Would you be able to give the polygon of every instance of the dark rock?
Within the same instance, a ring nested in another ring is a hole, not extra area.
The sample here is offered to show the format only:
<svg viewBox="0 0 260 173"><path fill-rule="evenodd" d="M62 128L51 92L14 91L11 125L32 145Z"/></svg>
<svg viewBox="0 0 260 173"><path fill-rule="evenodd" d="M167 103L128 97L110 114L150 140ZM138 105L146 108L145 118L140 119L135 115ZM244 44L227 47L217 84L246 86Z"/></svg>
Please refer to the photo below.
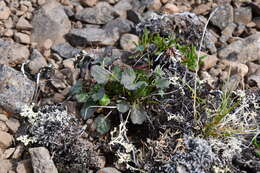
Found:
<svg viewBox="0 0 260 173"><path fill-rule="evenodd" d="M75 18L83 22L94 24L105 24L112 20L117 16L118 16L112 6L110 5L106 2L99 2L95 7L91 8L87 8L83 9L80 11L76 13Z"/></svg>
<svg viewBox="0 0 260 173"><path fill-rule="evenodd" d="M17 113L20 112L22 107L30 102L33 96L35 88L35 83L30 80L20 72L17 71L12 68L5 65L0 65L0 107L1 107L8 111Z"/></svg>
<svg viewBox="0 0 260 173"><path fill-rule="evenodd" d="M105 25L104 30L107 32L113 32L114 28L117 28L119 33L122 34L130 32L134 26L134 24L130 21L126 19L124 19L118 18L110 22Z"/></svg>
<svg viewBox="0 0 260 173"><path fill-rule="evenodd" d="M252 9L253 15L256 16L260 16L260 3L255 3L257 2L253 3L250 3L250 5Z"/></svg>
<svg viewBox="0 0 260 173"><path fill-rule="evenodd" d="M256 28L259 29L260 29L260 17L257 17L253 19L253 21L256 25Z"/></svg>
<svg viewBox="0 0 260 173"><path fill-rule="evenodd" d="M105 30L96 28L85 28L83 29L74 29L70 31L66 37L69 42L74 46L78 46L85 47L89 45L113 45L119 38L119 34L118 32L114 30L115 31L111 33L107 33Z"/></svg>
<svg viewBox="0 0 260 173"><path fill-rule="evenodd" d="M37 147L39 148L33 148L29 149L29 153L30 153L32 161L33 172L36 173L58 173L57 169L54 164L54 163L51 158L49 152L46 148L42 147Z"/></svg>
<svg viewBox="0 0 260 173"><path fill-rule="evenodd" d="M33 50L30 57L31 61L29 62L28 66L32 74L34 74L38 73L41 68L47 66L47 62L45 58L43 56L37 49L33 49Z"/></svg>
<svg viewBox="0 0 260 173"><path fill-rule="evenodd" d="M260 32L256 32L258 33L252 35L248 37L243 40L238 40L232 43L226 47L220 50L218 53L219 58L238 61L242 63L250 62L251 61L260 60L260 46L259 48L260 42Z"/></svg>
<svg viewBox="0 0 260 173"><path fill-rule="evenodd" d="M136 24L140 23L142 21L142 17L141 17L140 13L136 12L138 11L132 10L127 10L127 19L135 23Z"/></svg>
<svg viewBox="0 0 260 173"><path fill-rule="evenodd" d="M210 21L212 22L212 24L220 28L221 30L225 28L229 23L233 22L233 7L229 4L227 4L225 5L220 6L215 8L217 8L216 11L214 9L213 12L215 11L215 12L213 16Z"/></svg>
<svg viewBox="0 0 260 173"><path fill-rule="evenodd" d="M33 42L37 42L39 46L43 46L42 45L46 39L51 39L54 45L55 44L61 43L65 41L63 37L66 33L68 33L71 27L71 24L63 8L58 2L54 1L48 1L48 3L44 4L35 14L32 21L33 31L31 37L31 41Z"/></svg>
<svg viewBox="0 0 260 173"><path fill-rule="evenodd" d="M250 22L252 21L252 11L251 7L241 7L234 10L234 22L239 23L245 24L246 25Z"/></svg>
<svg viewBox="0 0 260 173"><path fill-rule="evenodd" d="M0 40L0 64L5 64L11 66L16 66L16 65L24 63L29 57L30 52L29 51L27 47L23 45L17 43L13 43L8 41Z"/></svg>
<svg viewBox="0 0 260 173"><path fill-rule="evenodd" d="M56 53L60 56L66 59L74 57L74 56L80 52L80 50L71 46L69 43L65 42L65 43L58 44L52 47L52 51Z"/></svg>

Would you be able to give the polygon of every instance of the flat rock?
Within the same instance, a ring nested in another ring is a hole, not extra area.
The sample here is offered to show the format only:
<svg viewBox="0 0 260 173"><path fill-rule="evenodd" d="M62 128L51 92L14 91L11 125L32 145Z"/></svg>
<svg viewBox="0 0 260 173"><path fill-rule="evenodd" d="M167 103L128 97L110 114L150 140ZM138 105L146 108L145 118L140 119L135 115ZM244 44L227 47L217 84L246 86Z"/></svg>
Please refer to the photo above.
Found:
<svg viewBox="0 0 260 173"><path fill-rule="evenodd" d="M29 68L32 74L34 74L38 73L41 68L47 66L47 62L45 58L43 56L37 49L33 49L32 53L31 54L30 59L31 59L28 65Z"/></svg>
<svg viewBox="0 0 260 173"><path fill-rule="evenodd" d="M130 32L134 26L134 23L126 19L118 18L116 19L115 19L106 24L104 28L103 29L107 32L113 32L114 29L117 28L119 33L122 34Z"/></svg>
<svg viewBox="0 0 260 173"><path fill-rule="evenodd" d="M117 15L115 11L111 5L109 3L105 2L99 2L95 7L91 8L85 8L76 13L75 18L80 21L92 24L105 24L114 19Z"/></svg>
<svg viewBox="0 0 260 173"><path fill-rule="evenodd" d="M229 4L225 4L227 5L224 5L216 7L217 8L219 8L215 11L215 10L212 10L216 12L214 14L210 21L212 22L212 24L220 28L221 30L225 28L229 23L233 22L233 7Z"/></svg>
<svg viewBox="0 0 260 173"><path fill-rule="evenodd" d="M33 148L29 149L29 153L30 153L32 161L33 172L36 173L58 173L57 169L54 164L54 163L51 158L49 152L46 148L42 147L37 147L39 148Z"/></svg>
<svg viewBox="0 0 260 173"><path fill-rule="evenodd" d="M20 112L22 107L26 104L28 104L33 96L35 87L35 83L34 82L30 80L20 72L19 72L12 68L2 64L1 66L0 64L0 107L8 111L16 113Z"/></svg>
<svg viewBox="0 0 260 173"><path fill-rule="evenodd" d="M241 8L236 8L234 11L234 22L239 23L243 23L241 24L247 25L248 23L252 21L252 11L251 7L239 7Z"/></svg>
<svg viewBox="0 0 260 173"><path fill-rule="evenodd" d="M0 131L0 148L5 149L11 146L13 140L13 136L6 132Z"/></svg>
<svg viewBox="0 0 260 173"><path fill-rule="evenodd" d="M9 148L5 150L4 153L4 159L6 159L10 158L13 153L14 153L15 149L16 148Z"/></svg>
<svg viewBox="0 0 260 173"><path fill-rule="evenodd" d="M12 169L12 162L9 160L5 160L7 159L3 160L0 160L0 166L1 164L0 169L0 173L8 173L8 171Z"/></svg>
<svg viewBox="0 0 260 173"><path fill-rule="evenodd" d="M58 2L54 1L49 1L43 5L38 11L36 11L32 21L32 24L33 28L31 38L32 42L36 42L40 47L44 42L45 40L50 39L52 40L53 44L57 44L60 43L65 42L64 38L62 37L67 33L68 33L71 27L71 24L63 8Z"/></svg>
<svg viewBox="0 0 260 173"><path fill-rule="evenodd" d="M105 30L97 28L84 28L82 29L73 29L68 33L66 37L70 44L74 46L78 46L85 47L89 45L114 45L114 44L119 38L119 33L115 31L114 33L110 33L108 34Z"/></svg>
<svg viewBox="0 0 260 173"><path fill-rule="evenodd" d="M17 43L13 43L8 41L5 41L0 39L0 64L5 64L11 66L16 66L17 64L21 64L26 61L29 57L30 54L29 49L25 46Z"/></svg>
<svg viewBox="0 0 260 173"><path fill-rule="evenodd" d="M75 48L70 45L69 43L65 42L66 43L61 43L56 45L52 47L52 51L56 53L63 58L67 59L69 58L73 58L76 54L80 53L80 49Z"/></svg>
<svg viewBox="0 0 260 173"><path fill-rule="evenodd" d="M19 120L18 120L14 118L11 118L7 120L6 123L6 124L12 133L16 133L16 132L20 126L20 124Z"/></svg>
<svg viewBox="0 0 260 173"><path fill-rule="evenodd" d="M260 32L256 32L258 33L252 35L248 37L243 40L238 40L232 43L219 51L218 54L219 58L236 61L238 61L242 63L250 62L251 61L260 60Z"/></svg>

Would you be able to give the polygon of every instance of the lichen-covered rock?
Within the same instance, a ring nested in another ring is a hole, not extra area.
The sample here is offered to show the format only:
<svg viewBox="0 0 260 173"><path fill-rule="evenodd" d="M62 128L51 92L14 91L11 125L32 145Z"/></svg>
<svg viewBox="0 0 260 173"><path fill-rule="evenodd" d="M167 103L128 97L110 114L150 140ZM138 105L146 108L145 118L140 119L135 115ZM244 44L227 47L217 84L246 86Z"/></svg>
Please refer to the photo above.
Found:
<svg viewBox="0 0 260 173"><path fill-rule="evenodd" d="M34 82L30 80L20 72L17 71L12 68L5 65L0 65L0 107L1 107L8 111L18 113L16 112L20 112L22 107L26 104L30 103L31 100L33 96L35 88L35 84Z"/></svg>

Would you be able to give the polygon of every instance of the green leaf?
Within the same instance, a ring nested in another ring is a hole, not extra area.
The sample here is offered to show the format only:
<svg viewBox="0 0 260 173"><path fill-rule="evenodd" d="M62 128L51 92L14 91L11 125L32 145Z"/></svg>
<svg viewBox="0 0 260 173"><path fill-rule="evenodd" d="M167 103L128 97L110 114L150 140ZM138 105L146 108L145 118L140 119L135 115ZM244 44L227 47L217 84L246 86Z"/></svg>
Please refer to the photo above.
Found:
<svg viewBox="0 0 260 173"><path fill-rule="evenodd" d="M128 68L124 70L122 74L121 84L125 86L124 87L130 90L134 90L135 89L134 82L136 78L136 75L133 69L132 68Z"/></svg>
<svg viewBox="0 0 260 173"><path fill-rule="evenodd" d="M110 99L105 93L104 96L99 100L99 104L102 106L106 106L110 104Z"/></svg>
<svg viewBox="0 0 260 173"><path fill-rule="evenodd" d="M86 104L85 102L80 111L80 113L81 117L85 120L89 119L90 118L94 115L94 113L96 110L96 108L92 107L89 106L93 106L96 104L93 102L87 102Z"/></svg>
<svg viewBox="0 0 260 173"><path fill-rule="evenodd" d="M255 152L258 157L260 157L260 149L255 149Z"/></svg>
<svg viewBox="0 0 260 173"><path fill-rule="evenodd" d="M168 88L170 84L169 80L165 79L157 79L155 82L157 88L162 89Z"/></svg>
<svg viewBox="0 0 260 173"><path fill-rule="evenodd" d="M97 81L97 83L102 84L104 84L108 82L110 75L111 74L102 67L98 65L95 65L91 67L91 74L95 81Z"/></svg>
<svg viewBox="0 0 260 173"><path fill-rule="evenodd" d="M131 115L130 117L133 124L139 124L139 125L143 123L146 119L148 115L143 109L144 108L139 107L141 106L137 104L133 104L131 111Z"/></svg>
<svg viewBox="0 0 260 173"><path fill-rule="evenodd" d="M129 110L129 106L127 102L124 101L120 101L116 106L117 106L117 110L122 113L124 113L128 111Z"/></svg>
<svg viewBox="0 0 260 173"><path fill-rule="evenodd" d="M82 92L83 88L83 84L82 81L77 81L75 85L70 89L70 94L73 95L78 94L78 93Z"/></svg>
<svg viewBox="0 0 260 173"><path fill-rule="evenodd" d="M102 99L105 93L105 89L102 87L98 89L98 91L91 96L94 101L98 101L98 100Z"/></svg>
<svg viewBox="0 0 260 173"><path fill-rule="evenodd" d="M75 97L77 101L77 102L82 103L87 102L89 98L89 97L88 93L82 92L83 93L76 94Z"/></svg>
<svg viewBox="0 0 260 173"><path fill-rule="evenodd" d="M107 118L103 115L99 115L99 116L95 118L94 123L96 127L96 131L102 135L106 134L110 129L111 128L111 124L108 118Z"/></svg>

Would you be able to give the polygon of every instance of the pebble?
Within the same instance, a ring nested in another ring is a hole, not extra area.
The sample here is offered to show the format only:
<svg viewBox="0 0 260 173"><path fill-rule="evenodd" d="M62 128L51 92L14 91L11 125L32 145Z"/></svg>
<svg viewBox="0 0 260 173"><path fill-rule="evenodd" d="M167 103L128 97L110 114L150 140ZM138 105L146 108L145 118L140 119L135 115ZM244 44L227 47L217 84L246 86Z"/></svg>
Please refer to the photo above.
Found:
<svg viewBox="0 0 260 173"><path fill-rule="evenodd" d="M9 173L12 168L13 165L11 161L9 160L3 159L5 160L0 160L0 166L1 164L0 169L0 173Z"/></svg>
<svg viewBox="0 0 260 173"><path fill-rule="evenodd" d="M212 24L218 27L222 30L230 23L233 22L233 7L229 4L225 4L227 5L218 6L216 11L215 10L215 9L211 11L215 11L215 12L210 21L212 22Z"/></svg>
<svg viewBox="0 0 260 173"><path fill-rule="evenodd" d="M75 48L70 45L70 44L66 42L67 43L61 43L56 45L51 48L53 52L57 53L60 56L65 59L72 58L79 53L80 53L80 49Z"/></svg>
<svg viewBox="0 0 260 173"><path fill-rule="evenodd" d="M128 0L121 0L114 6L114 10L115 10L118 15L119 13L120 18L126 19L127 17L127 11L131 9L132 9L132 5L130 1Z"/></svg>
<svg viewBox="0 0 260 173"><path fill-rule="evenodd" d="M33 49L31 54L30 59L31 59L28 65L29 68L32 74L34 74L38 73L40 69L47 66L47 62L45 58L43 56L37 49Z"/></svg>
<svg viewBox="0 0 260 173"><path fill-rule="evenodd" d="M4 122L0 120L0 131L7 132L8 132L9 129L8 128L5 122Z"/></svg>
<svg viewBox="0 0 260 173"><path fill-rule="evenodd" d="M241 24L247 25L248 23L252 21L252 11L251 7L239 7L241 8L236 8L234 11L234 22L239 23L243 23Z"/></svg>
<svg viewBox="0 0 260 173"><path fill-rule="evenodd" d="M152 2L148 7L149 10L155 11L159 11L162 5L160 0L153 0Z"/></svg>
<svg viewBox="0 0 260 173"><path fill-rule="evenodd" d="M6 123L6 124L11 131L12 133L16 133L16 132L20 126L20 123L17 119L11 118L7 120Z"/></svg>
<svg viewBox="0 0 260 173"><path fill-rule="evenodd" d="M98 0L81 0L81 3L84 5L91 7L95 6L97 4Z"/></svg>
<svg viewBox="0 0 260 173"><path fill-rule="evenodd" d="M255 17L253 20L253 21L256 25L256 28L260 30L260 17Z"/></svg>
<svg viewBox="0 0 260 173"><path fill-rule="evenodd" d="M12 156L13 159L17 159L21 157L25 149L26 148L22 145L18 145L15 149L15 150Z"/></svg>
<svg viewBox="0 0 260 173"><path fill-rule="evenodd" d="M0 121L6 122L8 119L8 117L4 114L0 114Z"/></svg>
<svg viewBox="0 0 260 173"><path fill-rule="evenodd" d="M139 37L135 35L131 34L124 34L121 36L120 43L121 48L127 51L130 51L135 49L137 44L138 44L139 40Z"/></svg>
<svg viewBox="0 0 260 173"><path fill-rule="evenodd" d="M5 149L11 146L13 141L13 136L6 132L0 131L0 148Z"/></svg>
<svg viewBox="0 0 260 173"><path fill-rule="evenodd" d="M200 56L204 56L206 57L202 59L203 63L202 70L207 70L213 67L217 64L218 60L217 55L215 54L213 55L209 55L203 52L202 53L201 51Z"/></svg>
<svg viewBox="0 0 260 173"><path fill-rule="evenodd" d="M6 159L10 158L13 153L14 153L15 149L16 148L9 148L5 150L3 154L4 159Z"/></svg>
<svg viewBox="0 0 260 173"><path fill-rule="evenodd" d="M23 160L19 162L18 163L18 164L16 168L16 172L19 173L33 173L32 164L31 165L31 160ZM35 173L37 173L36 171Z"/></svg>
<svg viewBox="0 0 260 173"><path fill-rule="evenodd" d="M32 25L30 24L28 20L27 21L24 17L20 17L17 23L16 24L16 29L21 30L31 30L32 29Z"/></svg>
<svg viewBox="0 0 260 173"><path fill-rule="evenodd" d="M0 20L4 20L8 19L11 13L10 9L7 7L4 1L0 1Z"/></svg>
<svg viewBox="0 0 260 173"><path fill-rule="evenodd" d="M26 34L19 32L15 32L14 37L15 41L21 43L26 44L30 44L31 40L30 42L30 36Z"/></svg>
<svg viewBox="0 0 260 173"><path fill-rule="evenodd" d="M166 4L162 7L161 12L165 14L175 14L180 12L180 9L175 5L171 3L168 3Z"/></svg>
<svg viewBox="0 0 260 173"><path fill-rule="evenodd" d="M97 173L122 173L115 168L111 167L106 167L104 168L103 168L97 171Z"/></svg>

